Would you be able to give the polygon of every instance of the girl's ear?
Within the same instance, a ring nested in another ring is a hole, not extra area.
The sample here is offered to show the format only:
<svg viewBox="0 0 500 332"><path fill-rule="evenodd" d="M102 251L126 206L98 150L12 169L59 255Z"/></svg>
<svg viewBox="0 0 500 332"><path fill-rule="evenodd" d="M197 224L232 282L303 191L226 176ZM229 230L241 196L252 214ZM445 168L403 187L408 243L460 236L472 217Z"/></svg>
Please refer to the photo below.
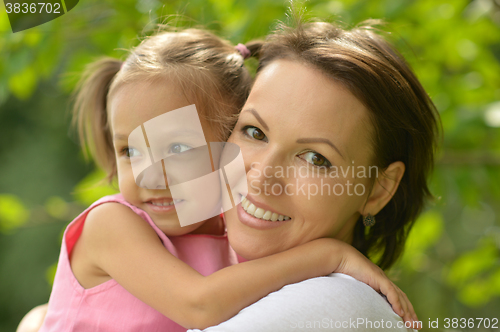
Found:
<svg viewBox="0 0 500 332"><path fill-rule="evenodd" d="M389 165L384 171L380 173L374 184L366 203L359 211L360 214L364 216L370 214L374 216L391 200L397 189L405 171L405 163L398 161Z"/></svg>

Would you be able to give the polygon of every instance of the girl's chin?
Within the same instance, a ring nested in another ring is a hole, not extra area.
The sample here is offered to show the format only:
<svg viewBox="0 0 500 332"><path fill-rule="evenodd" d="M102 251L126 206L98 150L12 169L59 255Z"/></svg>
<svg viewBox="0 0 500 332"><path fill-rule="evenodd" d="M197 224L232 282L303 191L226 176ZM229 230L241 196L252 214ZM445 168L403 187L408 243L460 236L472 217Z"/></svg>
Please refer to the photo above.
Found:
<svg viewBox="0 0 500 332"><path fill-rule="evenodd" d="M167 223L155 222L156 226L163 232L168 236L179 236L187 234L192 232L198 228L199 226L196 224L185 226L181 226L178 221L171 223Z"/></svg>

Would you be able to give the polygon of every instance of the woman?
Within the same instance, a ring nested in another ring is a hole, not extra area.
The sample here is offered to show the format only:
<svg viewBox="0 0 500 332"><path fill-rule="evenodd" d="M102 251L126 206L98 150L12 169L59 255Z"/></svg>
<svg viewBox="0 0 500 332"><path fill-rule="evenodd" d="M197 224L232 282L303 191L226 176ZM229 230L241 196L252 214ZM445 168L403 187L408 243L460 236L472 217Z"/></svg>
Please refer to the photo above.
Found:
<svg viewBox="0 0 500 332"><path fill-rule="evenodd" d="M248 260L273 254L320 237L333 237L352 244L367 256L379 256L379 265L385 269L391 266L401 253L409 229L421 210L425 199L431 196L425 180L431 171L439 120L435 107L402 57L368 25L347 31L328 23L298 23L296 28L283 27L268 38L261 49L252 45L260 57L258 76L229 141L239 145L246 163L249 192L243 204L225 214L230 242L236 252ZM332 275L287 286L250 306L228 321L205 331L275 331L336 329L377 330L402 326L383 299L374 292L351 278ZM258 208L290 217L289 220L274 222L255 217ZM307 167L299 176L287 176L283 170L296 169ZM380 174L370 177L368 170L375 166Z"/></svg>
<svg viewBox="0 0 500 332"><path fill-rule="evenodd" d="M320 237L334 237L352 244L365 255L379 257L378 265L387 270L400 255L409 229L422 209L424 200L430 196L426 181L433 164L433 154L438 128L438 115L428 96L401 56L368 25L347 31L327 23L298 23L296 28L285 27L271 35L260 49L256 43L249 45L251 51L260 56L259 72L252 90L229 141L239 145L246 163L249 191L241 205L226 214L228 237L235 251L247 260L262 257L285 250ZM380 330L386 328L404 328L385 300L367 286L341 275L332 275L287 286L250 306L228 321L206 331L276 331L330 329ZM272 222L274 214L286 216Z"/></svg>

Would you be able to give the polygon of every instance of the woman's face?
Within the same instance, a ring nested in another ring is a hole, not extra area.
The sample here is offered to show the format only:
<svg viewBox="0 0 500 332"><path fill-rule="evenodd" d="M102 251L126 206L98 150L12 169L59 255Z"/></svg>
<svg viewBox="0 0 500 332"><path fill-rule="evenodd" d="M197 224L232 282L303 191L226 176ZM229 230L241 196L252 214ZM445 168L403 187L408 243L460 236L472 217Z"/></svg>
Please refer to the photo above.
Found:
<svg viewBox="0 0 500 332"><path fill-rule="evenodd" d="M327 77L315 68L289 60L277 60L268 65L260 72L229 141L240 146L244 158L249 188L246 201L226 213L227 229L230 242L236 252L247 259L254 259L282 251L321 237L332 237L351 243L354 224L362 213L375 175L375 168L368 170L372 158L370 140L371 128L366 107L339 83Z"/></svg>

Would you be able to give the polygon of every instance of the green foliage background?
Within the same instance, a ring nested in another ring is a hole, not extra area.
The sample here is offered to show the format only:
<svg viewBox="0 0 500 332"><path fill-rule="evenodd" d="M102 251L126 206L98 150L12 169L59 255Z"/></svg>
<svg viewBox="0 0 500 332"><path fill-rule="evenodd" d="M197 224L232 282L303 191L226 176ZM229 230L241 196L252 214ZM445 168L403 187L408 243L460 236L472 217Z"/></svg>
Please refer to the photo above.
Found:
<svg viewBox="0 0 500 332"><path fill-rule="evenodd" d="M47 302L58 255L62 231L67 223L97 198L115 190L104 186L95 186L103 175L83 159L74 135L69 130L69 96L83 67L97 56L106 55L123 58L126 49L138 44L139 38L153 30L156 24L166 19L176 25L204 25L235 43L244 42L266 35L277 19L284 20L287 4L282 0L175 0L161 2L157 0L82 0L67 14L42 26L12 34L5 10L0 6L0 331L13 331L24 314L35 305ZM411 64L425 87L437 105L443 121L444 138L432 182L433 192L439 199L422 214L411 235L405 255L391 272L400 287L408 294L427 330L428 320L451 318L500 317L500 56L500 0L341 0L333 1L311 0L305 4L309 14L324 19L339 20L352 25L369 18L383 18L389 23L385 28ZM185 15L183 19L172 17L176 13Z"/></svg>

